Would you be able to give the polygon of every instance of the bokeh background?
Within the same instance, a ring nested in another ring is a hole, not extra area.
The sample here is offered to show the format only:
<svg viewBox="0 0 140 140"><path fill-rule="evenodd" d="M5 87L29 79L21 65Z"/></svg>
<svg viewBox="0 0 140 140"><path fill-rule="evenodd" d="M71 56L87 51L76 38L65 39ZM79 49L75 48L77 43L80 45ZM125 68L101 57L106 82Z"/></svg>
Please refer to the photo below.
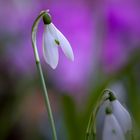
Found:
<svg viewBox="0 0 140 140"><path fill-rule="evenodd" d="M140 140L140 66L140 0L0 0L0 140L50 140L52 139L50 127L47 117L47 113L44 104L44 100L42 95L42 91L35 63L31 42L31 28L35 19L41 10L49 9L52 16L52 21L56 26L69 40L73 49L75 57L75 61L71 62L67 60L61 50L59 50L60 56L59 65L54 71L46 64L42 56L42 41L43 25L42 20L39 26L37 38L39 52L50 99L53 111L57 129L58 139L63 140L71 140L84 139L86 129L89 115L94 108L98 97L104 88L110 88L115 91L118 98L128 109L132 117L133 123L133 139Z"/></svg>

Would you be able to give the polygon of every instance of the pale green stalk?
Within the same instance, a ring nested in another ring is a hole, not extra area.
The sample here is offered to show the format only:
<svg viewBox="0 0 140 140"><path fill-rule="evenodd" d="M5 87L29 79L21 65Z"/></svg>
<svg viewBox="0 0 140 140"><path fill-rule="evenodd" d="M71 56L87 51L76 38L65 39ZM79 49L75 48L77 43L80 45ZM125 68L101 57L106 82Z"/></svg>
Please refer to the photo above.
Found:
<svg viewBox="0 0 140 140"><path fill-rule="evenodd" d="M47 11L42 11L38 17L36 19L33 24L32 29L32 44L34 52L36 63L37 68L39 73L40 78L44 93L43 91L43 93L45 101L46 108L48 112L49 120L52 128L53 138L55 140L57 140L56 129L55 130L55 125L53 117L51 108L49 99L46 86L45 83L44 77L43 75L42 68L40 62L39 56L36 43L36 37L37 29L39 22L44 15L45 15Z"/></svg>

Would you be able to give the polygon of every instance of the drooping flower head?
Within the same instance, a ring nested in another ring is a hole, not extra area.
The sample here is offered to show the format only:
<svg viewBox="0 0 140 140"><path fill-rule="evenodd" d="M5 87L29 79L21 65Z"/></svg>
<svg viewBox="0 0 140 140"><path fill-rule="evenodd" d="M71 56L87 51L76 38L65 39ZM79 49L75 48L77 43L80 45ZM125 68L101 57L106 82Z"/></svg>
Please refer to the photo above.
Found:
<svg viewBox="0 0 140 140"><path fill-rule="evenodd" d="M102 140L125 140L125 137L130 138L132 135L132 122L131 117L129 113L121 104L117 99L117 98L113 92L111 90L107 89L106 89L104 93L105 98L102 101L99 107L99 108L96 121L97 121L96 127L97 131L97 139Z"/></svg>
<svg viewBox="0 0 140 140"><path fill-rule="evenodd" d="M69 42L61 32L57 29L53 23L52 23L50 14L48 13L46 13L43 17L44 25L45 25L44 29L43 40L43 54L46 62L54 69L56 68L58 64L59 58L58 48L61 47L66 57L73 61L74 59L73 51L72 50L71 46Z"/></svg>

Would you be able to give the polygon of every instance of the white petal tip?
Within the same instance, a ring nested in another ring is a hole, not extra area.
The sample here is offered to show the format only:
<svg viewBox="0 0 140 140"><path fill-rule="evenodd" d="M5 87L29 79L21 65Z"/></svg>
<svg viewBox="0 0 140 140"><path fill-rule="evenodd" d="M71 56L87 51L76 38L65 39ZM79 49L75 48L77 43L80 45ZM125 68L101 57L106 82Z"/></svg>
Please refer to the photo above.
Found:
<svg viewBox="0 0 140 140"><path fill-rule="evenodd" d="M71 59L69 60L74 61L74 56L73 56L69 58Z"/></svg>
<svg viewBox="0 0 140 140"><path fill-rule="evenodd" d="M74 55L71 49L70 53L69 53L65 56L72 61L74 61Z"/></svg>
<svg viewBox="0 0 140 140"><path fill-rule="evenodd" d="M53 69L56 69L57 65L51 65L49 66Z"/></svg>
<svg viewBox="0 0 140 140"><path fill-rule="evenodd" d="M47 61L45 57L45 61L52 69L56 69L56 68L58 64L59 63L52 63L52 61Z"/></svg>

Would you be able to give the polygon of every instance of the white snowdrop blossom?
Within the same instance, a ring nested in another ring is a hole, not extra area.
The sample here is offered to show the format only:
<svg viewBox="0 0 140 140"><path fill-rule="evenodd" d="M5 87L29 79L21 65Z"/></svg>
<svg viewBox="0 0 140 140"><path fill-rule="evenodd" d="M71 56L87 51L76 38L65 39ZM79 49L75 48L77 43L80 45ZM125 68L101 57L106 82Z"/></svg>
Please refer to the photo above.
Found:
<svg viewBox="0 0 140 140"><path fill-rule="evenodd" d="M129 113L128 112L121 104L116 98L115 100L111 101L111 104L114 116L115 116L119 123L122 129L125 134L130 131L132 130L132 121Z"/></svg>
<svg viewBox="0 0 140 140"><path fill-rule="evenodd" d="M44 28L43 39L43 53L45 60L47 63L48 64L54 69L56 68L58 64L59 58L58 48L61 47L61 48L64 53L66 57L73 61L74 59L73 51L69 42L61 32L56 28L54 24L51 21L47 23L44 22L45 26ZM47 16L49 16L48 14Z"/></svg>
<svg viewBox="0 0 140 140"><path fill-rule="evenodd" d="M106 116L105 117L103 131L102 140L125 140L125 137L123 133L122 129L119 124L117 120L113 114L111 113L106 113Z"/></svg>
<svg viewBox="0 0 140 140"><path fill-rule="evenodd" d="M105 97L104 100L102 100L97 113L96 116L96 131L97 139L102 140L126 140L126 138L130 138L131 137L132 127L132 122L131 117L129 113L121 104L116 98L115 94L110 90L108 89L106 89L103 96ZM106 96L104 96L105 94L106 92Z"/></svg>

